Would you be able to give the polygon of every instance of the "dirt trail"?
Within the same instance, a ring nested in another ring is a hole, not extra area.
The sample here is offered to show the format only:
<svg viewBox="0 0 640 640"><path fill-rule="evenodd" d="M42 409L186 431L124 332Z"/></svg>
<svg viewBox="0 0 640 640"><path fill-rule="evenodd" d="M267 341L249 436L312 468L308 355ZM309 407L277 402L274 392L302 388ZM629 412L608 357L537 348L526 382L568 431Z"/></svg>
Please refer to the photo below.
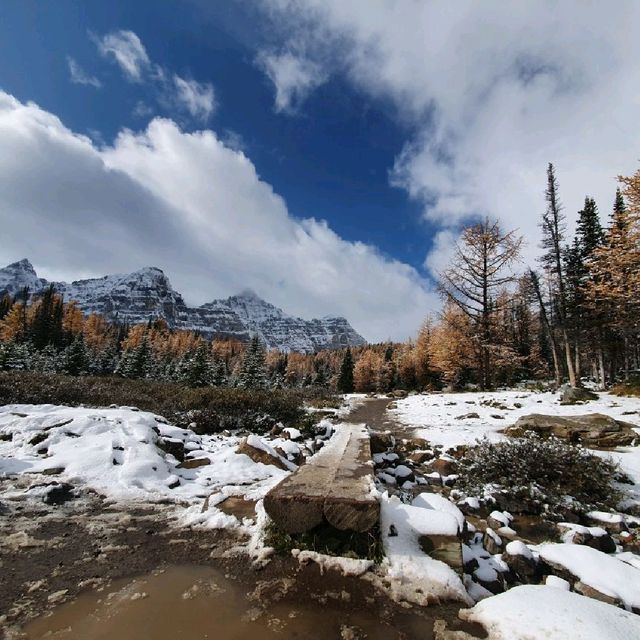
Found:
<svg viewBox="0 0 640 640"><path fill-rule="evenodd" d="M394 419L393 415L387 412L387 407L395 400L387 398L366 398L363 403L355 408L345 419L346 422L353 423L365 423L372 431L388 431L398 438L413 438L415 430L401 424Z"/></svg>

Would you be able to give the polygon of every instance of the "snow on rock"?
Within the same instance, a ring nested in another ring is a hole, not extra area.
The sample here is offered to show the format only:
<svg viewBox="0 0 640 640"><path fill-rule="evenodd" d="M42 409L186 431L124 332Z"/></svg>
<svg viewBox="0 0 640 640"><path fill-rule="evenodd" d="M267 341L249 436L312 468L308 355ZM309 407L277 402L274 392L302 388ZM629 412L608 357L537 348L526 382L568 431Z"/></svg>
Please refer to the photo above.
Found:
<svg viewBox="0 0 640 640"><path fill-rule="evenodd" d="M460 619L481 624L488 632L488 640L570 640L628 640L640 637L640 617L610 605L574 593L543 585L526 585L513 588L502 594L484 599L472 608L459 613Z"/></svg>
<svg viewBox="0 0 640 640"><path fill-rule="evenodd" d="M404 600L423 605L430 604L434 601L455 600L471 604L471 600L460 578L448 565L425 554L419 544L420 535L457 535L458 523L455 517L448 513L404 504L395 496L389 497L386 492L381 498L381 532L386 557L384 561L391 583L389 589L391 596L397 600Z"/></svg>
<svg viewBox="0 0 640 640"><path fill-rule="evenodd" d="M228 495L241 494L257 500L288 473L275 467L254 462L246 456L234 453L239 438L219 436L199 436L191 431L166 424L164 419L151 413L122 407L105 409L77 408L49 405L8 405L0 408L0 433L12 439L0 442L0 474L39 473L54 468L62 471L55 477L73 483L82 484L117 500L172 500L183 509L182 521L216 527L239 524L235 518L223 514L214 506ZM161 449L164 440L183 446L185 451L206 456L210 464L191 469L179 468L177 458ZM203 504L207 497L210 508L201 513Z"/></svg>
<svg viewBox="0 0 640 640"><path fill-rule="evenodd" d="M464 529L465 519L463 514L458 507L449 500L440 494L428 493L421 493L411 502L412 506L420 507L448 513L456 519L458 526L459 533Z"/></svg>
<svg viewBox="0 0 640 640"><path fill-rule="evenodd" d="M519 540L515 540L508 543L505 548L506 553L511 556L523 556L529 559L533 559L533 555L531 551L526 544Z"/></svg>
<svg viewBox="0 0 640 640"><path fill-rule="evenodd" d="M563 543L545 543L535 548L542 559L552 565L559 566L565 569L583 583L605 595L621 601L627 609L640 609L640 570L633 566L588 546Z"/></svg>
<svg viewBox="0 0 640 640"><path fill-rule="evenodd" d="M341 573L345 576L359 576L370 570L374 564L373 560L351 558L335 556L331 556L313 551L294 549L291 552L293 557L298 559L299 563L303 565L313 562L319 565L321 572L332 569Z"/></svg>

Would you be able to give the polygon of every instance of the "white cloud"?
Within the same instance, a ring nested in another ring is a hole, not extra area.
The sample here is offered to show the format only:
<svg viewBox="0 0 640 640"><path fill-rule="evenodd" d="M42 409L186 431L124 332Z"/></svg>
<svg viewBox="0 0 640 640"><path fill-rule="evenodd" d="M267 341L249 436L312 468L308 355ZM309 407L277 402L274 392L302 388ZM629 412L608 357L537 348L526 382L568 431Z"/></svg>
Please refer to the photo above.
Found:
<svg viewBox="0 0 640 640"><path fill-rule="evenodd" d="M262 52L258 57L258 63L273 83L276 91L274 108L278 112L292 112L296 110L311 92L326 80L326 75L320 65L302 56L287 52L280 54Z"/></svg>
<svg viewBox="0 0 640 640"><path fill-rule="evenodd" d="M134 32L127 30L120 30L111 32L96 40L99 52L106 57L112 57L121 68L125 75L130 81L137 82L142 81L143 75L150 66L150 60L144 46L139 38Z"/></svg>
<svg viewBox="0 0 640 640"><path fill-rule="evenodd" d="M89 138L71 132L51 113L0 92L0 221L3 231L0 265L29 256L42 275L70 279L89 272L95 276L153 265L162 268L190 303L201 303L251 287L262 297L303 318L343 314L367 339L405 338L413 334L428 311L438 304L413 268L383 257L372 246L343 240L321 220L298 220L289 215L285 202L257 174L253 163L241 152L228 148L212 130L184 134L172 120L155 118L143 132L122 131L111 146L97 148Z"/></svg>
<svg viewBox="0 0 640 640"><path fill-rule="evenodd" d="M637 167L640 130L637 126L640 44L636 31L640 20L640 3L622 0L614 6L594 1L552 1L511 3L507 11L503 1L397 2L386 0L264 0L285 48L289 42L322 43L314 49L308 45L307 55L345 73L357 88L371 96L393 101L401 118L417 131L395 163L392 180L424 204L424 217L441 229L453 228L476 215L498 216L505 228L518 227L527 239L526 260L534 260L539 239L538 222L544 206L545 169L550 160L556 165L563 200L570 220L582 205L586 193L595 197L604 215L611 210L617 173L632 173ZM434 251L441 253L444 236L438 236ZM328 62L328 51L338 53Z"/></svg>
<svg viewBox="0 0 640 640"><path fill-rule="evenodd" d="M203 122L207 121L214 111L216 106L214 89L210 82L201 83L193 79L187 79L169 71L162 66L152 62L140 38L133 31L121 30L108 33L101 38L94 38L101 54L107 57L113 57L129 80L140 83L145 82L151 84L155 89L157 100L165 107L171 109L176 108ZM133 113L136 117L145 117L153 112L144 102L138 101Z"/></svg>
<svg viewBox="0 0 640 640"><path fill-rule="evenodd" d="M176 91L176 101L185 108L193 117L206 122L214 110L215 106L215 99L213 87L210 83L200 83L192 79L185 79L174 74L173 79Z"/></svg>
<svg viewBox="0 0 640 640"><path fill-rule="evenodd" d="M67 61L70 75L70 81L75 84L88 85L97 88L101 88L102 84L98 78L89 74L79 65L75 59L71 57L67 57Z"/></svg>

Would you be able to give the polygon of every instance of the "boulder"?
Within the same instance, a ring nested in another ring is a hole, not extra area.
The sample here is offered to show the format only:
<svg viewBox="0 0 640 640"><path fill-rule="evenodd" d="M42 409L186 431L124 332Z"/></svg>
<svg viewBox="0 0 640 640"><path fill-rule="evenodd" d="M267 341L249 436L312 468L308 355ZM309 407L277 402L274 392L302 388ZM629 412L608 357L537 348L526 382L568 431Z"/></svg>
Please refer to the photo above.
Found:
<svg viewBox="0 0 640 640"><path fill-rule="evenodd" d="M412 462L416 464L422 464L427 461L433 459L433 453L430 451L415 451L408 456L408 459Z"/></svg>
<svg viewBox="0 0 640 640"><path fill-rule="evenodd" d="M428 470L432 472L437 472L441 475L446 476L453 474L455 471L457 464L454 460L446 458L440 457L435 460L428 465Z"/></svg>
<svg viewBox="0 0 640 640"><path fill-rule="evenodd" d="M483 545L487 552L493 555L496 554L501 553L503 545L501 538L488 526L483 537Z"/></svg>
<svg viewBox="0 0 640 640"><path fill-rule="evenodd" d="M237 454L245 454L255 462L275 466L283 470L289 470L283 460L263 449L253 446L248 442L248 438L244 438L240 443L236 451Z"/></svg>
<svg viewBox="0 0 640 640"><path fill-rule="evenodd" d="M457 420L478 419L481 418L477 412L471 412L469 413L457 416L456 417Z"/></svg>
<svg viewBox="0 0 640 640"><path fill-rule="evenodd" d="M372 454L383 453L393 447L394 443L394 439L392 435L388 433L374 432L370 432L370 446Z"/></svg>
<svg viewBox="0 0 640 640"><path fill-rule="evenodd" d="M615 419L603 414L594 413L580 416L556 416L540 414L532 414L520 417L513 426L506 428L505 433L510 436L521 437L527 432L533 432L543 437L553 436L574 443L580 443L586 446L599 447L604 448L630 445L638 438L638 434L633 430L636 425Z"/></svg>
<svg viewBox="0 0 640 640"><path fill-rule="evenodd" d="M59 483L51 486L51 487L43 497L43 503L50 505L59 505L75 498L75 495L73 490L73 486L67 483Z"/></svg>
<svg viewBox="0 0 640 640"><path fill-rule="evenodd" d="M567 385L562 388L560 402L561 405L570 405L598 399L598 395L595 393L585 389L573 387Z"/></svg>
<svg viewBox="0 0 640 640"><path fill-rule="evenodd" d="M180 440L172 438L168 438L158 438L157 442L157 446L165 452L174 456L178 461L182 462L185 457L185 450L184 443Z"/></svg>

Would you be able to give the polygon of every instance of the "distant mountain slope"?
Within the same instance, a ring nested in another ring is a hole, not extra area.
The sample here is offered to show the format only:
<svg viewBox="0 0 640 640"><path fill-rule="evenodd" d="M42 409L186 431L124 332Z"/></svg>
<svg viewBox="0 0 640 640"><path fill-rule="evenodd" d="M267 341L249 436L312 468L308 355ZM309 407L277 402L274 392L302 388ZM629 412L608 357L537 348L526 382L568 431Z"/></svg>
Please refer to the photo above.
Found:
<svg viewBox="0 0 640 640"><path fill-rule="evenodd" d="M252 335L259 335L268 348L304 352L364 344L365 340L341 317L306 320L288 315L280 309L259 298L254 292L248 290L224 300L216 300L198 307L188 307L180 294L173 289L166 275L160 269L149 267L129 274L105 276L101 278L81 280L70 283L58 282L50 283L39 277L30 262L25 259L0 269L0 296L6 292L14 295L26 286L33 293L39 293L51 283L66 301L76 300L85 314L96 312L110 319L131 324L144 323L150 319L164 318L172 328L197 331L207 338L234 338L246 343Z"/></svg>

